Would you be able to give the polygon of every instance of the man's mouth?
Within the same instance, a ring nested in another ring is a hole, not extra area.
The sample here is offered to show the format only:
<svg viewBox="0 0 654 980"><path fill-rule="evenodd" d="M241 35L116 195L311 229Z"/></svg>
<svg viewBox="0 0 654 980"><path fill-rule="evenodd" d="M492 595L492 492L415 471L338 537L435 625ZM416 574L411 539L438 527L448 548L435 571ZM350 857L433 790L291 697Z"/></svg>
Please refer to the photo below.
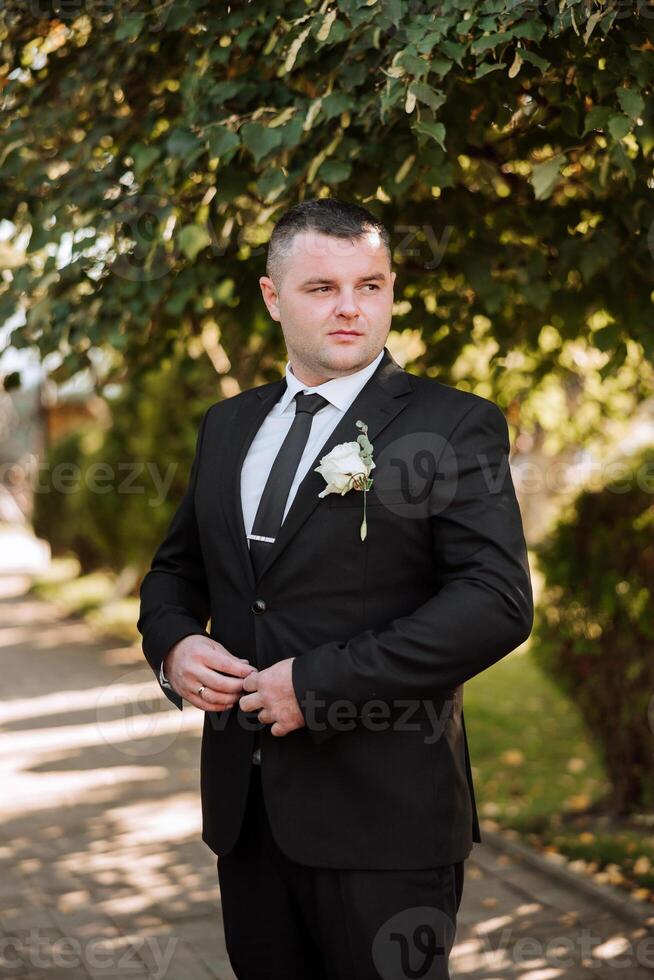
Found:
<svg viewBox="0 0 654 980"><path fill-rule="evenodd" d="M330 335L338 335L357 336L361 335L359 331L341 329L336 331L332 331Z"/></svg>

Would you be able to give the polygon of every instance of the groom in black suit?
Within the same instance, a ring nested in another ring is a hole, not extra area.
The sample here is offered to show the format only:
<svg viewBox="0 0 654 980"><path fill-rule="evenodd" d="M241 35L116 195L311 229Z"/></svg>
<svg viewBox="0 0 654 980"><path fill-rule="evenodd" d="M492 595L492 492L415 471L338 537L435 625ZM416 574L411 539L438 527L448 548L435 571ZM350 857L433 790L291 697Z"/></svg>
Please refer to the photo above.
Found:
<svg viewBox="0 0 654 980"><path fill-rule="evenodd" d="M384 346L391 324L394 282L388 233L368 210L353 204L323 198L296 205L277 222L268 247L267 275L259 281L270 316L281 323L288 354L284 378L212 404L202 418L187 491L142 583L139 623L145 655L167 695L181 709L183 698L205 712L201 754L202 838L217 855L227 948L234 971L241 980L372 980L410 977L445 978L463 884L463 862L480 836L463 715L463 684L517 647L532 631L533 601L522 525L508 463L509 441L505 416L491 400L403 371Z"/></svg>

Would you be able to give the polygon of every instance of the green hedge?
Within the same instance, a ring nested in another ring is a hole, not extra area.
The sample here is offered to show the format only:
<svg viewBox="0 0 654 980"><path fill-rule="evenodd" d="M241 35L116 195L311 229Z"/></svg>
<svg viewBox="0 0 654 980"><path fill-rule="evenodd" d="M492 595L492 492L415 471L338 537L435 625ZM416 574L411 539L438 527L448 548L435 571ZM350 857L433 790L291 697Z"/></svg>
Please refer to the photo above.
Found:
<svg viewBox="0 0 654 980"><path fill-rule="evenodd" d="M648 449L625 461L622 473L597 490L584 490L572 504L537 554L546 581L533 632L533 651L539 663L576 704L601 752L613 790L610 808L619 815L654 806L654 622L652 600L654 589L654 449Z"/></svg>
<svg viewBox="0 0 654 980"><path fill-rule="evenodd" d="M160 371L125 385L121 396L109 402L112 419L110 427L104 430L94 422L56 442L47 455L41 478L42 492L36 494L34 520L35 533L49 541L54 555L75 554L85 573L102 568L119 572L128 565L144 572L168 525L186 486L201 416L208 405L220 398L217 374L204 363L186 360L184 364L164 366ZM62 471L61 463L74 465Z"/></svg>

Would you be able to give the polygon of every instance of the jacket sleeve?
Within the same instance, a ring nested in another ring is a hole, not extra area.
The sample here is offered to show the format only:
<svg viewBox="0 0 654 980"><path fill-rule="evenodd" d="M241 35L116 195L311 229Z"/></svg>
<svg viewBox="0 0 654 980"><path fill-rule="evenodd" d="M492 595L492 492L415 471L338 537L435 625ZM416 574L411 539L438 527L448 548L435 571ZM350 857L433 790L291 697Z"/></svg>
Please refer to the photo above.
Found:
<svg viewBox="0 0 654 980"><path fill-rule="evenodd" d="M172 646L187 635L198 634L210 637L206 627L210 614L210 600L194 505L194 497L202 445L209 409L202 418L196 443L195 453L185 494L174 515L163 540L154 554L151 565L140 586L140 614L136 625L142 636L142 650L165 694L181 710L182 698L171 686L162 684L160 670L163 659Z"/></svg>
<svg viewBox="0 0 654 980"><path fill-rule="evenodd" d="M490 400L478 398L451 432L448 442L454 452L455 466L450 502L429 516L438 588L435 594L411 613L391 621L381 629L364 631L347 641L327 642L295 658L292 669L294 689L312 738L319 743L338 730L338 712L329 709L338 702L361 718L367 701L385 701L431 698L457 687L511 652L529 636L533 623L533 595L521 518L510 471L508 426L502 411Z"/></svg>

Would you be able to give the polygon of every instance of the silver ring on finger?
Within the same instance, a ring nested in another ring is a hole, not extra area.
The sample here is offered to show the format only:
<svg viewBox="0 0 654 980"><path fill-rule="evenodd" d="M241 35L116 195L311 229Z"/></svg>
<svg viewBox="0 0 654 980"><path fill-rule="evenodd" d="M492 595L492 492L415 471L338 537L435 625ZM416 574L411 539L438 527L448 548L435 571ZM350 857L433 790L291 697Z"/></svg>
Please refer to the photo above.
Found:
<svg viewBox="0 0 654 980"><path fill-rule="evenodd" d="M198 688L196 692L198 696L202 696L204 690L207 690L206 685L203 685Z"/></svg>

